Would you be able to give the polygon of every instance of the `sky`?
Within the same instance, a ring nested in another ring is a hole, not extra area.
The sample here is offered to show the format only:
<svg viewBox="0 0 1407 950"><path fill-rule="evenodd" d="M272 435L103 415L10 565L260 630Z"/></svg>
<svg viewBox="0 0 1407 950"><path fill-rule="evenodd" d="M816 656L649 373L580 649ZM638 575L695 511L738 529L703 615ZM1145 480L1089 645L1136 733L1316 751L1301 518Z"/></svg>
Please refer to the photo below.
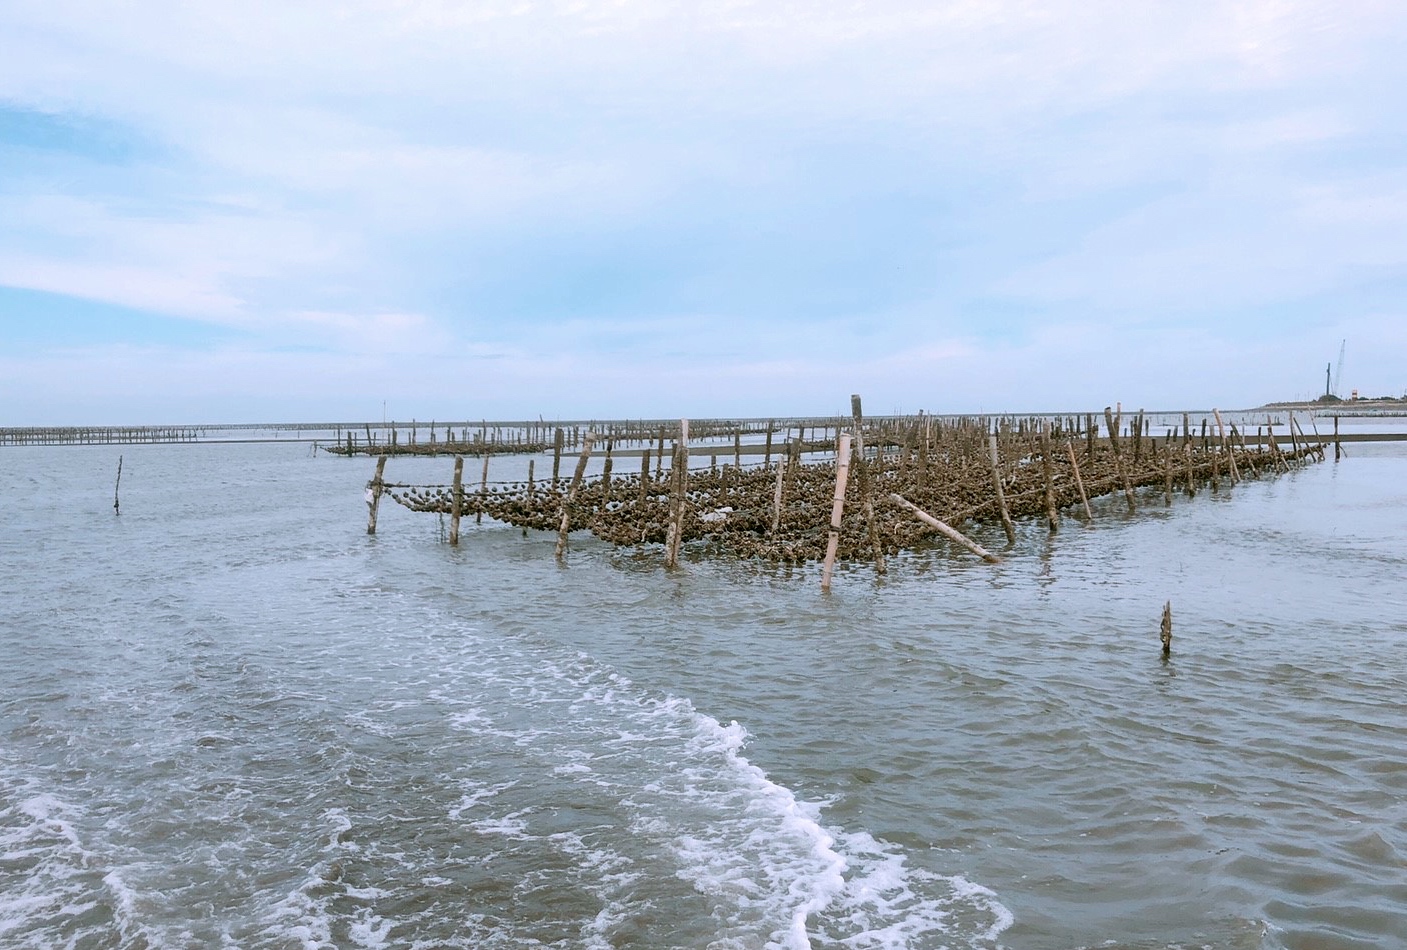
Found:
<svg viewBox="0 0 1407 950"><path fill-rule="evenodd" d="M774 417L848 412L851 392L873 413L1239 408L1322 394L1342 351L1339 394L1407 394L1407 3L1383 2L1048 0L577 2L390 0L99 3L94 0L8 0L0 6L0 426L439 419Z"/></svg>

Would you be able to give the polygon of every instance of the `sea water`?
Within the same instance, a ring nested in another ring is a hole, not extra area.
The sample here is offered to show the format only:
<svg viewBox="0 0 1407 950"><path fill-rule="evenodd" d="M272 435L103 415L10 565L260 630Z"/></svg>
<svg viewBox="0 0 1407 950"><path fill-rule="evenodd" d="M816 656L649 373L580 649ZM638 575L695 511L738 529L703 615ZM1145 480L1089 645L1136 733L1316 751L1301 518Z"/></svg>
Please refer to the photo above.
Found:
<svg viewBox="0 0 1407 950"><path fill-rule="evenodd" d="M866 564L844 565L825 596L816 570L719 559L686 550L681 571L665 573L660 550L617 550L578 533L561 565L549 535L467 523L458 549L442 543L440 520L383 502L377 536L365 534L368 460L313 455L306 444L5 448L0 460L0 947L1290 948L1403 946L1407 927L1407 451L1355 444L1352 457L1173 500L1146 493L1131 516L1121 495L1098 501L1091 526L1067 512L1058 534L1028 523L1008 550L998 529L972 529L1004 562L993 567L943 543L893 559L883 579ZM388 480L447 482L448 459L391 460ZM1161 658L1158 620L1172 602L1173 656ZM123 455L120 516L112 508L118 454Z"/></svg>

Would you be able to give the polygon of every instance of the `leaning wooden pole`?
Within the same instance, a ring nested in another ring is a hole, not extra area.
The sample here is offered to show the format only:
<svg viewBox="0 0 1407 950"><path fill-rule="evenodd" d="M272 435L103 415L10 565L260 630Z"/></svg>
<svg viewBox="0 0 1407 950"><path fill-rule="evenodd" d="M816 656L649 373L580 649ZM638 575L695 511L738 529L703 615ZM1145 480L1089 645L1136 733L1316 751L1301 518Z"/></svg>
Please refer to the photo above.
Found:
<svg viewBox="0 0 1407 950"><path fill-rule="evenodd" d="M1219 410L1214 408L1213 412L1223 450L1227 452L1229 463L1231 481L1233 486L1240 481L1239 473L1236 462L1234 445L1229 442L1224 424Z"/></svg>
<svg viewBox="0 0 1407 950"><path fill-rule="evenodd" d="M1087 523L1092 523L1093 519L1091 510L1082 478L1078 462L1071 442L1067 441L1066 445L1068 457L1071 463L1076 484L1086 518Z"/></svg>
<svg viewBox="0 0 1407 950"><path fill-rule="evenodd" d="M1015 532L1006 501L1002 481L998 449L998 440L996 434L989 434L989 453L992 478L1003 529L1009 544L1014 545L1016 539Z"/></svg>
<svg viewBox="0 0 1407 950"><path fill-rule="evenodd" d="M960 532L921 509L897 493L890 493L889 499L907 510L924 523L937 530L951 540L965 547L970 551L990 563L1000 563L1000 558L992 554Z"/></svg>
<svg viewBox="0 0 1407 950"><path fill-rule="evenodd" d="M1108 433L1117 472L1123 484L1130 513L1134 513L1136 509L1133 488L1123 461L1119 445L1118 424L1114 418L1111 408L1106 406L1104 411Z"/></svg>
<svg viewBox="0 0 1407 950"><path fill-rule="evenodd" d="M375 535L376 531L379 503L384 488L383 477L387 456L383 455L378 458L374 478L367 484L366 495L366 500L369 509L367 531L367 535Z"/></svg>
<svg viewBox="0 0 1407 950"><path fill-rule="evenodd" d="M566 553L570 528L570 514L583 478L595 435L587 431L582 440L582 448L567 495L562 501L559 534L555 549L555 557L561 561Z"/></svg>
<svg viewBox="0 0 1407 950"><path fill-rule="evenodd" d="M837 554L848 474L851 444L850 433L841 432L839 439L836 463L836 476L830 524L825 555L823 563L821 585L823 591L829 591L835 559Z"/></svg>

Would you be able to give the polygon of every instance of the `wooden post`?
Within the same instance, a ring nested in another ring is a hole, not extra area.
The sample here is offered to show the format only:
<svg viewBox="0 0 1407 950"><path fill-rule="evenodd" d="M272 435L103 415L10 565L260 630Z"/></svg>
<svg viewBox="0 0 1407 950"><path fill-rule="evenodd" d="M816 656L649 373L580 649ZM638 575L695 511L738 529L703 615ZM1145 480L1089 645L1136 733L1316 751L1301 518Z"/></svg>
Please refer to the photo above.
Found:
<svg viewBox="0 0 1407 950"><path fill-rule="evenodd" d="M387 457L383 455L378 458L374 478L367 484L366 499L369 509L367 531L368 535L374 535L376 531L379 503L383 489L383 475Z"/></svg>
<svg viewBox="0 0 1407 950"><path fill-rule="evenodd" d="M476 524L481 524L483 511L487 504L488 493L487 486L490 457L487 442L481 447L484 452L482 470L479 507L476 513Z"/></svg>
<svg viewBox="0 0 1407 950"><path fill-rule="evenodd" d="M1185 489L1189 498L1195 497L1196 491L1192 444L1188 441L1183 443L1183 449L1185 461L1186 477L1186 482Z"/></svg>
<svg viewBox="0 0 1407 950"><path fill-rule="evenodd" d="M787 461L784 457L779 463L775 481L771 527L771 534L775 535L779 528L781 515L785 472L787 468Z"/></svg>
<svg viewBox="0 0 1407 950"><path fill-rule="evenodd" d="M1114 420L1111 408L1106 406L1104 412L1109 432L1109 438L1115 462L1116 470L1123 484L1130 513L1134 513L1136 509L1134 495L1131 483L1123 462L1119 446L1118 427Z"/></svg>
<svg viewBox="0 0 1407 950"><path fill-rule="evenodd" d="M881 542L878 535L868 465L864 452L863 425L860 394L852 394L851 399L857 474L868 538L872 549L876 573L882 575L887 573L887 566Z"/></svg>
<svg viewBox="0 0 1407 950"><path fill-rule="evenodd" d="M595 434L587 432L582 440L582 448L567 496L562 502L559 535L555 550L555 556L559 561L563 559L567 548L571 509L575 501L577 492L582 481Z"/></svg>
<svg viewBox="0 0 1407 950"><path fill-rule="evenodd" d="M114 492L114 512L116 516L120 516L120 503L119 498L120 480L122 469L123 458L120 453L116 477Z"/></svg>
<svg viewBox="0 0 1407 950"><path fill-rule="evenodd" d="M992 478L1002 524L1005 533L1009 544L1014 544L1016 539L1014 528L1006 502L1002 481L998 450L997 436L992 433L989 437L989 454Z"/></svg>
<svg viewBox="0 0 1407 950"><path fill-rule="evenodd" d="M835 558L837 553L842 519L850 456L851 438L849 433L841 433L836 462L836 476L830 525L822 570L821 586L823 591L829 591Z"/></svg>
<svg viewBox="0 0 1407 950"><path fill-rule="evenodd" d="M684 539L684 516L685 494L688 490L689 450L689 419L680 419L680 441L674 443L674 455L670 470L670 520L664 536L664 566L671 571L680 565L680 546Z"/></svg>
<svg viewBox="0 0 1407 950"><path fill-rule="evenodd" d="M774 425L772 420L768 420L765 445L764 468L769 468L771 462L773 443L773 431Z"/></svg>
<svg viewBox="0 0 1407 950"><path fill-rule="evenodd" d="M1042 420L1040 428L1041 452L1044 487L1044 500L1050 533L1054 535L1058 531L1059 517L1056 508L1050 455L1051 449L1048 421Z"/></svg>
<svg viewBox="0 0 1407 950"><path fill-rule="evenodd" d="M1240 480L1239 473L1235 459L1234 446L1229 442L1219 410L1214 408L1213 413L1216 423L1223 450L1228 453L1231 482L1233 486Z"/></svg>
<svg viewBox="0 0 1407 950"><path fill-rule="evenodd" d="M1000 563L1000 559L955 529L919 508L897 493L890 493L889 499L912 513L921 521L937 530L951 540L962 545L972 552L990 563Z"/></svg>
<svg viewBox="0 0 1407 950"><path fill-rule="evenodd" d="M1170 656L1172 633L1172 618L1170 600L1165 603L1162 616L1160 634L1162 645L1162 654L1165 658Z"/></svg>
<svg viewBox="0 0 1407 950"><path fill-rule="evenodd" d="M557 490L559 486L560 460L564 445L565 435L564 431L562 427L556 427L554 435L554 449L552 475L552 490Z"/></svg>
<svg viewBox="0 0 1407 950"><path fill-rule="evenodd" d="M640 508L640 517L644 518L644 508L650 480L650 469L651 451L647 446L642 453L642 458L639 489L637 503Z"/></svg>
<svg viewBox="0 0 1407 950"><path fill-rule="evenodd" d="M613 450L613 441L607 440L602 475L602 507L603 511L607 508L611 499L611 479L613 464L612 454Z"/></svg>
<svg viewBox="0 0 1407 950"><path fill-rule="evenodd" d="M678 565L678 554L682 541L683 520L687 503L689 421L681 418L679 442L675 445L671 474L672 487L670 505L670 516L666 537L665 565L667 569L676 569Z"/></svg>
<svg viewBox="0 0 1407 950"><path fill-rule="evenodd" d="M527 498L530 503L534 499L535 493L534 467L535 463L535 459L529 459L528 463L527 484Z"/></svg>
<svg viewBox="0 0 1407 950"><path fill-rule="evenodd" d="M1085 514L1087 523L1092 524L1092 513L1083 483L1077 459L1071 441L1066 443L1068 457L1071 463L1075 480Z"/></svg>
<svg viewBox="0 0 1407 950"><path fill-rule="evenodd" d="M1336 414L1334 417L1334 434L1335 460L1337 463L1341 457L1341 445L1339 435L1339 418Z"/></svg>
<svg viewBox="0 0 1407 950"><path fill-rule="evenodd" d="M449 535L449 545L459 546L460 523L462 514L463 496L462 480L464 461L462 456L456 456L454 464L451 503L451 515Z"/></svg>
<svg viewBox="0 0 1407 950"><path fill-rule="evenodd" d="M1165 506L1170 506L1172 502L1173 479L1172 468L1172 451L1169 443L1165 442L1163 449L1163 460L1165 491Z"/></svg>

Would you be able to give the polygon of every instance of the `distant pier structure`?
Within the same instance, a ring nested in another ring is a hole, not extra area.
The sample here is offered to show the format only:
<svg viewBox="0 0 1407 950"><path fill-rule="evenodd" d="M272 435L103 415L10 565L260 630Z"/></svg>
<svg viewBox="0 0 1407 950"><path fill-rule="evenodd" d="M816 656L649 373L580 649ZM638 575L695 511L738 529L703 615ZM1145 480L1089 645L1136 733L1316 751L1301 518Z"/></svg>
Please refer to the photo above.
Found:
<svg viewBox="0 0 1407 950"><path fill-rule="evenodd" d="M0 427L0 445L73 445L201 442L202 428L186 426L86 426L82 427Z"/></svg>

